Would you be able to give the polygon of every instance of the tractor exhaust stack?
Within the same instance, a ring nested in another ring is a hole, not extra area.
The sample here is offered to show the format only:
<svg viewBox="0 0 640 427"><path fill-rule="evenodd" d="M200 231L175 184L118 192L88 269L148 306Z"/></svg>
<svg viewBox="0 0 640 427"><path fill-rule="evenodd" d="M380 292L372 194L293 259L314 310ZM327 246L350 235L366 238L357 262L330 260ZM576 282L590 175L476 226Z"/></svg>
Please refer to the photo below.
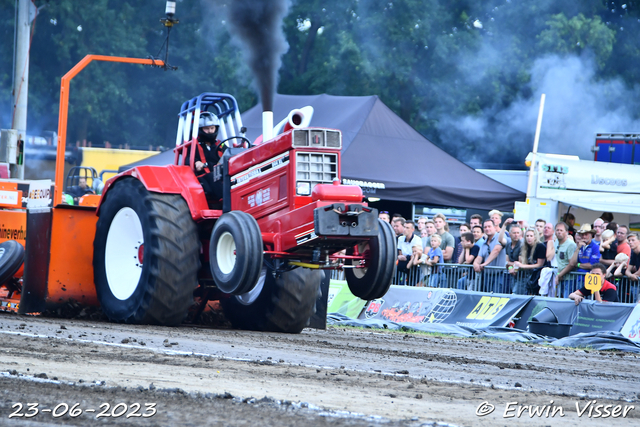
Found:
<svg viewBox="0 0 640 427"><path fill-rule="evenodd" d="M262 116L262 137L263 135L262 141L265 142L269 140L273 137L273 111L263 111Z"/></svg>

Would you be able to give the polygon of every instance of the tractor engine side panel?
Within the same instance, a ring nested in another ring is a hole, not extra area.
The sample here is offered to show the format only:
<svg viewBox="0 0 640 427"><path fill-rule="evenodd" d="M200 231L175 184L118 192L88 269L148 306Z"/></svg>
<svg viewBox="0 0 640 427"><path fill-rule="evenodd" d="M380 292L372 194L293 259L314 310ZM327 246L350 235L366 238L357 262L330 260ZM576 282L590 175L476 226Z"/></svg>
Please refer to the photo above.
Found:
<svg viewBox="0 0 640 427"><path fill-rule="evenodd" d="M288 210L290 194L288 190L291 173L289 157L289 151L270 158L235 175L231 176L231 205L233 210L240 210L254 216L257 220L278 211Z"/></svg>

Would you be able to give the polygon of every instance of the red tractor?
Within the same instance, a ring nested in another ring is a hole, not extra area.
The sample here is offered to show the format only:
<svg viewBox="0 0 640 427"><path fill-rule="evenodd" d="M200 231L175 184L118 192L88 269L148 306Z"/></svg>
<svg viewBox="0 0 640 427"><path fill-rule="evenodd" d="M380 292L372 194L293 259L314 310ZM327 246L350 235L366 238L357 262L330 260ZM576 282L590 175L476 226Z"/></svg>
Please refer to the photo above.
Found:
<svg viewBox="0 0 640 427"><path fill-rule="evenodd" d="M236 100L228 94L205 93L184 103L179 115L174 164L165 166L138 166L117 175L106 182L101 196L87 195L74 206L62 204L63 164L70 79L93 60L151 64L151 61L90 55L62 78L58 155L53 203L49 211L29 211L17 204L13 210L0 211L0 219L17 221L26 228L24 279L0 292L0 306L24 313L35 313L72 301L85 305L99 305L110 320L176 326L186 318L195 296L201 310L209 300L219 299L227 317L236 328L297 332L306 326L314 311L324 270L343 269L352 294L368 301L383 296L390 286L396 259L396 237L388 223L379 220L376 210L366 206L360 187L340 185L341 131L319 128L300 128L295 114L283 133L254 146L243 135L243 127ZM204 110L214 113L221 122L220 133L230 147L212 171L215 180L222 181L223 200L208 198L194 172L199 116ZM19 198L20 184L9 183L10 188Z"/></svg>
<svg viewBox="0 0 640 427"><path fill-rule="evenodd" d="M352 294L366 300L376 299L385 294L390 285L395 264L396 240L390 225L378 219L377 211L364 204L361 187L340 185L341 133L336 130L317 128L297 128L295 115L282 134L255 146L242 135L242 123L236 100L228 94L205 93L183 104L179 117L174 166L139 166L115 176L106 183L99 207L94 246L94 273L97 295L103 310L111 319L139 323L177 324L181 322L192 304L194 291L201 301L220 298L225 314L236 328L298 332L305 327L314 310L324 270L343 268ZM214 113L220 121L223 141L232 146L212 172L216 180L222 180L224 195L221 201L208 199L193 170L199 116L204 110Z"/></svg>

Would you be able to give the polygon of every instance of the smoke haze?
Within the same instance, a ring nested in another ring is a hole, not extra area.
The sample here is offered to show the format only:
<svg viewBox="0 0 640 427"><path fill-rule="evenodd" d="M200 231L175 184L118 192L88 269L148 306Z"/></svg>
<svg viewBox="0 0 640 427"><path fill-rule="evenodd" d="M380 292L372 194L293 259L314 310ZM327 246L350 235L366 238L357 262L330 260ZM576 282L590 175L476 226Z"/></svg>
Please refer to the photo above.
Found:
<svg viewBox="0 0 640 427"><path fill-rule="evenodd" d="M533 94L526 97L520 96L506 108L494 108L473 116L443 116L439 122L438 130L444 143L453 147L459 158L471 163L489 166L493 163L521 163L528 152L532 150L541 94L546 94L546 99L539 145L539 152L577 155L584 159L593 159L591 148L595 143L595 132L640 132L640 121L632 117L632 112L638 110L638 88L628 89L620 79L596 81L595 76L595 66L588 54L582 57L572 56L567 57L547 56L535 61L531 71L531 83Z"/></svg>
<svg viewBox="0 0 640 427"><path fill-rule="evenodd" d="M290 4L290 0L234 0L228 3L228 27L231 34L240 40L245 49L245 56L252 71L264 110L272 111L273 107L273 99L277 86L278 71L281 65L281 57L289 48L283 32L283 19L287 14Z"/></svg>

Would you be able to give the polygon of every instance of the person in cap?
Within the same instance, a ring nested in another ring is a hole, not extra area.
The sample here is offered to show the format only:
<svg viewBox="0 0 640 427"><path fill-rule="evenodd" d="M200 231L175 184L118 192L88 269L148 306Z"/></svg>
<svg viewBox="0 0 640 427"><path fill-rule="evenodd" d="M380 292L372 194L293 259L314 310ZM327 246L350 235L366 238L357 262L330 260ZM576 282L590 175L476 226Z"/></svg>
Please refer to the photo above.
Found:
<svg viewBox="0 0 640 427"><path fill-rule="evenodd" d="M212 171L213 167L219 163L226 148L217 138L220 122L219 118L211 112L205 111L200 114L198 135L197 139L198 143L195 155L194 167L196 175L201 183L206 194L218 200L222 199L222 180L214 181Z"/></svg>
<svg viewBox="0 0 640 427"><path fill-rule="evenodd" d="M599 275L602 282L602 288L594 293L594 297L596 301L601 302L605 301L612 302L618 302L617 290L616 286L606 280L605 275L606 267L600 263L594 263L591 268L591 273ZM576 306L581 303L584 298L589 296L592 292L584 287L583 287L569 295L569 299L574 300Z"/></svg>
<svg viewBox="0 0 640 427"><path fill-rule="evenodd" d="M581 236L578 245L577 272L589 272L592 268L593 265L599 262L601 257L599 244L592 239L596 233L589 224L583 224L577 232Z"/></svg>

